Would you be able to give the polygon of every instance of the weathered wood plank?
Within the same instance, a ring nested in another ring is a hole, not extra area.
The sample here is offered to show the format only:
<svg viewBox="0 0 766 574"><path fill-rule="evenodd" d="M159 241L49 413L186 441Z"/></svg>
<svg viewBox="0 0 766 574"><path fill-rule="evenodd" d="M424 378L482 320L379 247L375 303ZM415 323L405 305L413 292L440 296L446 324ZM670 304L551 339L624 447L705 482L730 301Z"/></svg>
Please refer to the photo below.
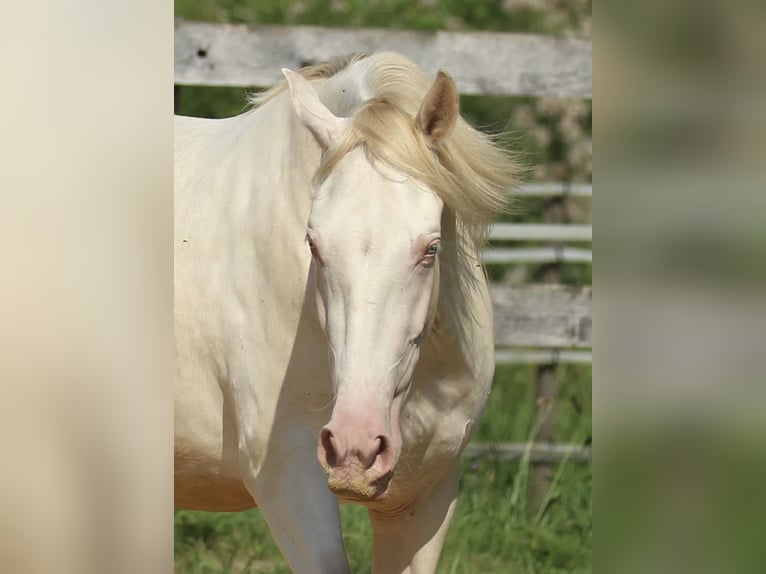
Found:
<svg viewBox="0 0 766 574"><path fill-rule="evenodd" d="M500 346L521 347L585 348L591 346L592 302L592 288L557 285L526 285L512 286L492 284L489 288L493 303L495 338L495 344Z"/></svg>
<svg viewBox="0 0 766 574"><path fill-rule="evenodd" d="M432 75L441 67L451 73L462 93L472 94L551 96L592 98L592 43L575 39L536 35L483 32L411 31L384 29L336 29L311 26L257 26L177 21L175 29L175 83L185 85L244 86L270 86L282 79L280 68L285 67L294 69L351 52L396 51L410 58Z"/></svg>
<svg viewBox="0 0 766 574"><path fill-rule="evenodd" d="M560 241L592 241L592 229L591 225L575 224L540 224L526 223L522 224L501 222L493 225L490 231L490 239L500 241L512 240L525 241L541 240Z"/></svg>
<svg viewBox="0 0 766 574"><path fill-rule="evenodd" d="M588 364L592 364L592 352L588 351L574 351L553 349L533 350L499 349L495 349L495 358L496 364L532 364L539 365L565 363Z"/></svg>
<svg viewBox="0 0 766 574"><path fill-rule="evenodd" d="M511 191L511 195L538 196L545 196L560 195L569 196L588 197L592 196L592 184L564 182L540 182L538 183L529 183L514 187Z"/></svg>
<svg viewBox="0 0 766 574"><path fill-rule="evenodd" d="M573 462L587 462L591 460L591 448L582 446L566 444L524 443L472 443L467 445L463 453L464 458L489 458L499 460L511 460L520 459L527 454L531 462L543 462L554 463L566 460Z"/></svg>
<svg viewBox="0 0 766 574"><path fill-rule="evenodd" d="M482 253L482 260L484 264L497 264L527 262L532 263L592 263L592 254L591 250L560 246L553 247L527 248L487 248Z"/></svg>

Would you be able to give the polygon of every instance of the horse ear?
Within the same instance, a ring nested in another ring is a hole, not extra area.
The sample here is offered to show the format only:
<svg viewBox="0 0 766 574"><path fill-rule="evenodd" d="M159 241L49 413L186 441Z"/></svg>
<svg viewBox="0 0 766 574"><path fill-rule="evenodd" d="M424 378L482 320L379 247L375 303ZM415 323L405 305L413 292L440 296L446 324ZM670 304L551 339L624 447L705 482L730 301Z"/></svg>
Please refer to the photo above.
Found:
<svg viewBox="0 0 766 574"><path fill-rule="evenodd" d="M298 73L283 67L282 72L286 79L291 97L293 107L299 117L312 133L322 148L326 150L338 139L348 120L336 116L322 103L317 94L307 79Z"/></svg>
<svg viewBox="0 0 766 574"><path fill-rule="evenodd" d="M459 112L459 95L456 84L449 74L440 69L433 84L427 93L416 117L416 126L433 146L437 144L449 136L455 125Z"/></svg>

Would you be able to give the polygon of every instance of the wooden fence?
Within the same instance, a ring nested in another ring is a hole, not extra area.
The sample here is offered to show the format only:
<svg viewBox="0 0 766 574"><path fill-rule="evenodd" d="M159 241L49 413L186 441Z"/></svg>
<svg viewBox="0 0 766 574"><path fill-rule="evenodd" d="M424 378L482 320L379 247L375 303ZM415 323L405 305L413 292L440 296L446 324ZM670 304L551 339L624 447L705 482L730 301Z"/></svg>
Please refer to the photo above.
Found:
<svg viewBox="0 0 766 574"><path fill-rule="evenodd" d="M179 85L269 86L282 79L280 69L285 66L294 69L352 52L397 51L426 69L435 72L439 67L450 71L462 93L474 94L553 96L590 98L592 89L591 43L578 40L523 34L436 31L432 32L371 29L335 29L316 27L250 26L229 24L190 22L178 20L175 27L175 83Z"/></svg>
<svg viewBox="0 0 766 574"><path fill-rule="evenodd" d="M269 86L282 79L281 67L295 69L350 52L397 51L433 73L441 67L449 71L463 94L550 96L591 99L592 90L592 49L589 41L522 34L475 32L432 32L365 29L335 29L316 27L251 26L176 20L175 31L175 87L186 85L209 86ZM495 319L496 356L498 363L530 363L539 365L539 387L555 397L555 365L561 362L591 363L592 288L557 285L491 285ZM490 235L493 245L482 254L485 264L530 263L591 264L593 252L587 247L562 244L566 243L591 244L592 226L548 222L537 224L496 223ZM527 455L531 461L544 465L556 460L589 461L590 448L553 444L550 430L535 437L543 443L525 444L471 445L466 455L510 459ZM529 196L592 196L591 184L537 182L527 184L512 192ZM541 247L497 246L497 242L520 242L551 243Z"/></svg>
<svg viewBox="0 0 766 574"><path fill-rule="evenodd" d="M486 249L483 254L484 264L529 263L592 263L592 250L584 248L561 244L562 241L573 242L592 242L592 229L590 225L554 224L519 224L499 223L494 226L490 237L492 241L536 241L555 242L551 245L540 247L500 247L496 246ZM550 183L531 183L510 190L513 196L541 196L565 198L574 197L592 197L592 188L591 184L573 184L566 182L554 182Z"/></svg>

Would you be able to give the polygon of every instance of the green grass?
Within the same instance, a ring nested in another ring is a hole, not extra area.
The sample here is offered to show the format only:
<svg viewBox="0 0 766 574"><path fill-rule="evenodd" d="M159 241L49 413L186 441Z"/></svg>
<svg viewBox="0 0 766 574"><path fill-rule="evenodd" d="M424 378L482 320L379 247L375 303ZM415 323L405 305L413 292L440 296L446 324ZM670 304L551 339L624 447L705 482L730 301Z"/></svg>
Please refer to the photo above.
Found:
<svg viewBox="0 0 766 574"><path fill-rule="evenodd" d="M458 506L438 569L440 574L467 573L485 574L514 572L557 573L591 572L592 533L591 510L591 465L565 462L557 466L553 485L544 512L528 517L526 500L528 461L463 460ZM289 569L276 548L260 513L256 511L226 514L175 511L175 571L193 574L253 572L289 573ZM482 442L526 441L535 426L533 366L499 367L491 397L475 439ZM559 368L559 398L556 405L557 442L589 443L591 434L591 368L564 365ZM346 546L353 573L369 573L371 568L371 529L364 508L344 505L341 510Z"/></svg>

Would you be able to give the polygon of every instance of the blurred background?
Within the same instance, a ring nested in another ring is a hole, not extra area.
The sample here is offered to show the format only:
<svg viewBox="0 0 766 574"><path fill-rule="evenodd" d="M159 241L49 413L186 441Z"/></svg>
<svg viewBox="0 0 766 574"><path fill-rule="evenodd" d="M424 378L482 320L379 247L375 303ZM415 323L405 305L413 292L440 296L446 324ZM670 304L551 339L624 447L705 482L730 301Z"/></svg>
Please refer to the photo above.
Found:
<svg viewBox="0 0 766 574"><path fill-rule="evenodd" d="M461 112L473 126L498 136L515 154L524 175L511 195L510 212L499 217L485 260L490 278L505 302L495 312L504 317L498 330L498 364L493 391L485 415L463 462L459 502L438 572L486 574L514 572L567 573L591 571L591 354L590 350L591 290L592 99L570 90L532 88L527 90L473 90L461 96ZM230 24L340 27L357 30L371 29L528 34L541 35L545 42L574 41L581 52L587 50L587 95L590 91L591 1L531 0L377 0L365 2L346 0L176 0L176 60L213 62L224 41L192 28L194 22ZM175 567L177 572L289 572L258 510L235 514L215 514L180 511L175 512ZM175 86L176 113L204 117L227 117L248 110L247 95L268 86L220 86L221 80L199 80ZM353 572L364 573L371 569L371 531L363 507L342 507L345 540ZM572 75L579 62L559 46L562 76ZM349 51L368 51L363 34ZM249 60L245 47L230 60ZM269 59L269 43L263 43L261 58ZM498 68L510 74L511 61ZM291 66L291 62L274 61L273 66ZM576 334L556 338L557 330ZM311 49L292 48L294 52L311 53ZM283 44L289 31L278 37Z"/></svg>

